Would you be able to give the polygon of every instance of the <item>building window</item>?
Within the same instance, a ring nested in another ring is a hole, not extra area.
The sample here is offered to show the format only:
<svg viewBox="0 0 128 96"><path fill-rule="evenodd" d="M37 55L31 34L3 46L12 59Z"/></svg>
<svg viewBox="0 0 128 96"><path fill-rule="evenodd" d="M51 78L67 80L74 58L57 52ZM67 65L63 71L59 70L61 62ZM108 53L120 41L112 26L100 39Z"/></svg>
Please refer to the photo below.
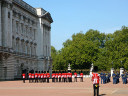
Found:
<svg viewBox="0 0 128 96"><path fill-rule="evenodd" d="M34 40L36 40L36 30L34 28Z"/></svg>
<svg viewBox="0 0 128 96"><path fill-rule="evenodd" d="M16 22L16 31L18 34L18 22Z"/></svg>
<svg viewBox="0 0 128 96"><path fill-rule="evenodd" d="M10 18L10 12L8 12L8 18Z"/></svg>
<svg viewBox="0 0 128 96"><path fill-rule="evenodd" d="M21 24L21 32L23 35L23 24Z"/></svg>

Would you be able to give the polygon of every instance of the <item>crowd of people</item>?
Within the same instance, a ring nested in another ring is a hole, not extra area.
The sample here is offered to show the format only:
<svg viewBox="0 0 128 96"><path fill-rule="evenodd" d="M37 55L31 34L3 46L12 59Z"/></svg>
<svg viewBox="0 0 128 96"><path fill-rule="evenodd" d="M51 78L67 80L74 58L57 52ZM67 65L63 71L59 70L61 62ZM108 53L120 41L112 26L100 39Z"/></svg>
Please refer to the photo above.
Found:
<svg viewBox="0 0 128 96"><path fill-rule="evenodd" d="M45 72L47 71L42 72L44 71L40 72L41 71L38 72L37 70L34 74L34 71L33 73L29 72L27 76L24 72L22 75L24 84L26 82L24 81L28 78L29 79L29 83L34 83L35 82L36 83L41 82L39 83L45 82L49 83L50 75L49 71ZM65 71L61 72L58 72L60 73L53 71L52 74L51 79L52 77L52 82L72 82L72 78L74 74L74 82L77 82L77 78L78 78L76 71L75 71L73 75L71 72L65 72L67 71L63 72ZM83 82L83 74L81 70L80 75L80 82Z"/></svg>

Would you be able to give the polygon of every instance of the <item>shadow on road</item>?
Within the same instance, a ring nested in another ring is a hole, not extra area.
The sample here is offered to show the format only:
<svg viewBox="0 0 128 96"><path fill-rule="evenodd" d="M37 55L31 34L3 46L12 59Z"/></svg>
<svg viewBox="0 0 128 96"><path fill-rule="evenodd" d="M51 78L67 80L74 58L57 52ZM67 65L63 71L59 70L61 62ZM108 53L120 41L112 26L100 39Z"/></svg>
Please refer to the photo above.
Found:
<svg viewBox="0 0 128 96"><path fill-rule="evenodd" d="M107 94L100 94L102 95L98 95L101 96L105 96Z"/></svg>

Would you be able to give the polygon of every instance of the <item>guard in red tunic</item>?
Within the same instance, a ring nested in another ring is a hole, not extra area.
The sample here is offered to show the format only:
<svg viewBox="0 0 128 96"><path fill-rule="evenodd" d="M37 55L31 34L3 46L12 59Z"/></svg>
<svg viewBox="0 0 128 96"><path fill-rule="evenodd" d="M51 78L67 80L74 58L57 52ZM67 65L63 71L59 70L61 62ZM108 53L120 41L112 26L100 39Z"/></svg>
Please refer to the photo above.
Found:
<svg viewBox="0 0 128 96"><path fill-rule="evenodd" d="M38 77L38 82L41 82L41 75L39 70Z"/></svg>
<svg viewBox="0 0 128 96"><path fill-rule="evenodd" d="M33 82L32 81L32 75L29 71L29 83Z"/></svg>
<svg viewBox="0 0 128 96"><path fill-rule="evenodd" d="M47 73L47 83L49 83L50 74L48 70Z"/></svg>
<svg viewBox="0 0 128 96"><path fill-rule="evenodd" d="M61 72L60 70L58 75L59 79L59 82L61 82Z"/></svg>
<svg viewBox="0 0 128 96"><path fill-rule="evenodd" d="M67 82L67 74L65 70L64 77L64 82Z"/></svg>
<svg viewBox="0 0 128 96"><path fill-rule="evenodd" d="M55 74L56 80L57 83L58 81L58 73Z"/></svg>
<svg viewBox="0 0 128 96"><path fill-rule="evenodd" d="M35 83L38 83L38 74L36 70L35 77Z"/></svg>
<svg viewBox="0 0 128 96"><path fill-rule="evenodd" d="M52 75L52 82L55 82L55 74L53 70Z"/></svg>
<svg viewBox="0 0 128 96"><path fill-rule="evenodd" d="M72 75L71 74L73 73L68 73L69 75L69 82L71 82L71 79Z"/></svg>
<svg viewBox="0 0 128 96"><path fill-rule="evenodd" d="M41 82L45 81L44 80L44 74L42 70L41 75Z"/></svg>
<svg viewBox="0 0 128 96"><path fill-rule="evenodd" d="M74 82L77 82L77 74L75 69L74 78Z"/></svg>
<svg viewBox="0 0 128 96"><path fill-rule="evenodd" d="M42 82L46 82L47 75L45 70L44 72L44 81Z"/></svg>
<svg viewBox="0 0 128 96"><path fill-rule="evenodd" d="M62 73L62 82L64 82L64 70Z"/></svg>
<svg viewBox="0 0 128 96"><path fill-rule="evenodd" d="M34 82L34 81L35 76L33 72L32 74L32 82Z"/></svg>
<svg viewBox="0 0 128 96"><path fill-rule="evenodd" d="M26 77L25 73L22 74L23 82L24 83L25 83L25 79Z"/></svg>
<svg viewBox="0 0 128 96"><path fill-rule="evenodd" d="M83 74L81 69L80 78L80 82L83 82Z"/></svg>
<svg viewBox="0 0 128 96"><path fill-rule="evenodd" d="M92 75L92 79L94 92L94 96L99 96L99 78L100 78L98 73L95 73L98 71L98 67L96 66L95 65L93 71L94 73Z"/></svg>

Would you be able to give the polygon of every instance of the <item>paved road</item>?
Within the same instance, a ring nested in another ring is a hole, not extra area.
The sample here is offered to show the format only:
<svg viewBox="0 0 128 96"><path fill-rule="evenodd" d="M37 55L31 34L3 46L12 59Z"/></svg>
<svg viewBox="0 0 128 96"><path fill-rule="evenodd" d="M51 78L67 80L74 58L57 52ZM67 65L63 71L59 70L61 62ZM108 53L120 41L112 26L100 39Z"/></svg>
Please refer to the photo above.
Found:
<svg viewBox="0 0 128 96"><path fill-rule="evenodd" d="M28 81L25 82L27 83L22 83L22 81L8 81L0 82L0 96L93 96L92 82L91 82L90 78L84 78L84 82L80 82L66 83L52 83L50 79L50 83L28 83ZM119 84L115 85L111 84L113 83L111 82L107 84L100 84L100 96L128 96L128 84L123 86L122 81Z"/></svg>

